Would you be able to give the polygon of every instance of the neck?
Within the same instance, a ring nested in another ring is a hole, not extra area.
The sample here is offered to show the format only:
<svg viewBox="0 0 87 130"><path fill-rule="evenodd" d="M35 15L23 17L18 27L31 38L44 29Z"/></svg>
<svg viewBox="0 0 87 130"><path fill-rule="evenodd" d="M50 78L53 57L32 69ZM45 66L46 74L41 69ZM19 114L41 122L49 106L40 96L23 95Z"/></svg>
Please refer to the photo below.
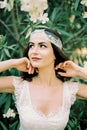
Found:
<svg viewBox="0 0 87 130"><path fill-rule="evenodd" d="M53 82L56 82L57 79L55 73L54 66L48 66L50 67L40 68L39 70L38 77L37 77L40 83L47 87L50 86L51 86L55 83Z"/></svg>

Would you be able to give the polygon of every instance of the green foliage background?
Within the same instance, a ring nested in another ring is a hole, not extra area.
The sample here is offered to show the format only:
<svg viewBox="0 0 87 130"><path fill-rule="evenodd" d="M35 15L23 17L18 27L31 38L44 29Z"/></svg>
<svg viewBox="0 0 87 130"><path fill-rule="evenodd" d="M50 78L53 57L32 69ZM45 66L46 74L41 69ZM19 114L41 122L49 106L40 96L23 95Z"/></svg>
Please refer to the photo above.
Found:
<svg viewBox="0 0 87 130"><path fill-rule="evenodd" d="M15 0L13 11L9 12L5 9L0 9L0 61L12 58L17 58L22 57L23 51L27 44L29 40L29 38L28 37L31 31L37 28L41 28L46 26L56 30L61 33L64 42L63 49L68 56L74 61L80 65L82 66L84 61L87 60L87 53L83 53L82 50L87 48L87 18L85 19L83 18L82 13L87 10L87 7L84 6L80 4L81 0L48 0L48 9L45 11L47 12L49 17L49 21L45 24L44 25L39 22L41 21L37 21L36 23L31 22L29 14L20 10L20 2L19 0ZM11 94L3 93L5 94L0 94L0 130L18 130L19 128L19 117ZM87 130L87 101L79 100L78 99L72 107L69 121L67 125L66 130ZM9 117L11 118L3 118L3 113L7 112L9 108L10 108L14 109L16 116L15 118ZM20 73L14 69L12 69L4 72L0 74L1 76L4 75L19 75ZM83 83L87 83L87 81L85 81L81 79L75 79L71 79Z"/></svg>

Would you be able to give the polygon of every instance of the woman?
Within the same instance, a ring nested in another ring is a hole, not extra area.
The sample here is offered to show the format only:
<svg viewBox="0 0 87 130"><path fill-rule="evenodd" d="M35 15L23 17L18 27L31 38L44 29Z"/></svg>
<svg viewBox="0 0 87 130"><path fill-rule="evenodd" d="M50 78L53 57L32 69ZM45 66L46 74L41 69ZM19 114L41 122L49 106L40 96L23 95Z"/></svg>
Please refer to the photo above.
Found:
<svg viewBox="0 0 87 130"><path fill-rule="evenodd" d="M11 59L0 63L0 72L4 71L7 69L11 68L15 68L23 72L23 75L20 77L11 76L5 77L1 77L0 80L0 92L7 92L14 93L16 98L16 106L19 114L20 122L20 130L64 130L67 124L69 118L70 108L71 106L74 102L76 98L87 99L87 85L69 81L70 77L80 76L81 77L85 79L87 79L87 73L84 68L81 67L77 65L71 61L63 54L62 49L62 40L59 34L56 32L52 30L48 29L42 29L31 32L30 41L25 53L25 57L18 59Z"/></svg>

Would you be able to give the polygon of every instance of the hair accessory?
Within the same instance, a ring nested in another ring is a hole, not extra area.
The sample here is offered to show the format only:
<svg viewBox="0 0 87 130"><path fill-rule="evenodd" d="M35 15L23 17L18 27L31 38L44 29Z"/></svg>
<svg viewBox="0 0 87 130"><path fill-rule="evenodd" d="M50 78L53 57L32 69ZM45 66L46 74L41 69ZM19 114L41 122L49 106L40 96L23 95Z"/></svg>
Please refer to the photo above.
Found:
<svg viewBox="0 0 87 130"><path fill-rule="evenodd" d="M54 38L56 37L52 36L52 34L47 34L47 35L51 42L52 43L58 47L58 48L62 49L62 41L58 38Z"/></svg>
<svg viewBox="0 0 87 130"><path fill-rule="evenodd" d="M48 38L52 44L56 45L59 49L62 49L62 42L60 38L51 32L46 31L43 29L39 29L41 30L35 30L35 31L31 33L31 35L35 33L45 33Z"/></svg>

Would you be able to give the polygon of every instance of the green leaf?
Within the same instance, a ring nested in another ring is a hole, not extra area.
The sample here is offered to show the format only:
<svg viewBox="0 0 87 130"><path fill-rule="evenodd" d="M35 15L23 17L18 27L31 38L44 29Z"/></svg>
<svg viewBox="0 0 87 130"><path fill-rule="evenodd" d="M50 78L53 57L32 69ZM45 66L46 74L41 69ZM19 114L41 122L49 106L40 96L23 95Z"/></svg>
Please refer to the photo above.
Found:
<svg viewBox="0 0 87 130"><path fill-rule="evenodd" d="M54 9L51 16L51 20L54 21L55 21L56 15L58 15L57 12L58 12L58 8L54 8Z"/></svg>
<svg viewBox="0 0 87 130"><path fill-rule="evenodd" d="M80 0L75 0L75 11L76 11L79 5Z"/></svg>
<svg viewBox="0 0 87 130"><path fill-rule="evenodd" d="M3 46L6 42L6 36L0 35L0 47L4 47Z"/></svg>
<svg viewBox="0 0 87 130"><path fill-rule="evenodd" d="M3 124L4 123L0 121L0 124L3 129L1 130L8 130L7 127Z"/></svg>
<svg viewBox="0 0 87 130"><path fill-rule="evenodd" d="M59 29L57 29L59 33L60 31L60 34L70 37L71 34L63 30L58 28Z"/></svg>
<svg viewBox="0 0 87 130"><path fill-rule="evenodd" d="M10 124L10 130L19 130L20 125L18 120L17 120L12 124Z"/></svg>
<svg viewBox="0 0 87 130"><path fill-rule="evenodd" d="M4 112L5 114L7 112L10 107L11 103L11 97L12 96L8 95L6 103L4 107L5 107Z"/></svg>
<svg viewBox="0 0 87 130"><path fill-rule="evenodd" d="M68 124L67 128L68 126L68 130L72 130L72 129Z"/></svg>
<svg viewBox="0 0 87 130"><path fill-rule="evenodd" d="M9 49L4 49L5 54L10 58L11 58L11 56L8 50Z"/></svg>
<svg viewBox="0 0 87 130"><path fill-rule="evenodd" d="M4 104L6 102L7 98L8 95L4 93L0 95L0 106Z"/></svg>

